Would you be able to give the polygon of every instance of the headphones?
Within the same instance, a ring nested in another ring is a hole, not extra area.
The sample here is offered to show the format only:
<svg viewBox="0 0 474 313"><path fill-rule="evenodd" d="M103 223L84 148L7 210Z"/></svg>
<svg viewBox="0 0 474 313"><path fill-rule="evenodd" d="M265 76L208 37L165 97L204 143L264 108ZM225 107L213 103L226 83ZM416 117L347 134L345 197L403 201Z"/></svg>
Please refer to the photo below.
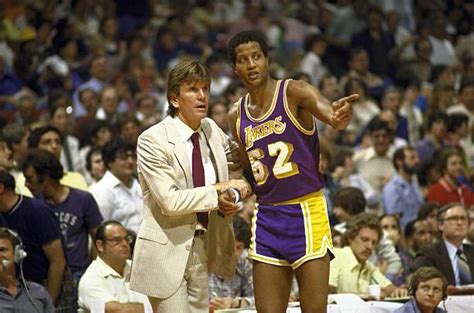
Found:
<svg viewBox="0 0 474 313"><path fill-rule="evenodd" d="M26 251L25 251L21 237L14 231L8 228L2 227L0 227L0 231L8 232L8 233L12 238L12 243L14 247L14 263L19 264L27 255Z"/></svg>

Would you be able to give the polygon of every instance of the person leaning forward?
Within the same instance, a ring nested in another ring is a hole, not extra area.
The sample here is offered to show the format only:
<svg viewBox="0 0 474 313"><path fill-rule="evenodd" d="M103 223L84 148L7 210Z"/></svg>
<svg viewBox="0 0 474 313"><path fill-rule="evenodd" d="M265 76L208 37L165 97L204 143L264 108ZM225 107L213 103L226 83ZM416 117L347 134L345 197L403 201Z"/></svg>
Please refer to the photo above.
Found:
<svg viewBox="0 0 474 313"><path fill-rule="evenodd" d="M143 221L138 233L134 254L130 285L131 289L147 295L155 312L208 312L208 299L207 276L208 270L222 277L231 277L235 272L234 241L231 216L240 207L233 203L228 189L232 188L239 192L241 198L246 198L250 192L250 186L243 180L229 179L229 169L234 170L229 164L238 164L231 156L237 156L231 141L207 115L210 85L210 76L207 68L199 63L190 60L179 63L169 72L167 94L169 105L169 116L161 122L145 131L139 138L137 147L139 180L143 190L144 204L144 214Z"/></svg>

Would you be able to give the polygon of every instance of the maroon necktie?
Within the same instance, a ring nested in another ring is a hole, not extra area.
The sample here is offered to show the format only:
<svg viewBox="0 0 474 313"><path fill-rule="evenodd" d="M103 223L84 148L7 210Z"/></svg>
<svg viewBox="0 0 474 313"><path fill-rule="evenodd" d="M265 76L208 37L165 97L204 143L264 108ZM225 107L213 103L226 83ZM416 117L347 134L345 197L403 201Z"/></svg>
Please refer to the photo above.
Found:
<svg viewBox="0 0 474 313"><path fill-rule="evenodd" d="M199 133L196 132L192 134L191 139L193 145L192 158L192 171L193 183L194 187L200 187L205 185L204 167L203 166L201 153L199 141ZM207 229L208 223L208 212L198 212L197 215L198 222L202 225Z"/></svg>

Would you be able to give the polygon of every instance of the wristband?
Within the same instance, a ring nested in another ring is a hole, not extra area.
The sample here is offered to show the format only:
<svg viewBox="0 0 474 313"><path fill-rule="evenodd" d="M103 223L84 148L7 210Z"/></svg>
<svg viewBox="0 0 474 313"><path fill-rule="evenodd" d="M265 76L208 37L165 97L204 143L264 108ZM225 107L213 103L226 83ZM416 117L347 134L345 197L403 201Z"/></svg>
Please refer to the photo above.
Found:
<svg viewBox="0 0 474 313"><path fill-rule="evenodd" d="M226 191L229 191L233 193L235 198L234 203L238 203L240 200L240 194L237 190L233 188L230 188Z"/></svg>

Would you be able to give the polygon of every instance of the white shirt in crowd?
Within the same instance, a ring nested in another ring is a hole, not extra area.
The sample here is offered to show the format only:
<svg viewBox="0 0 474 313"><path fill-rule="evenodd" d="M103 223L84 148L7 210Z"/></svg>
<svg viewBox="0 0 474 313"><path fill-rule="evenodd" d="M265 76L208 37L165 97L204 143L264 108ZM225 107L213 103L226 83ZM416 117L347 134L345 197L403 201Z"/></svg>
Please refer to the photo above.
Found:
<svg viewBox="0 0 474 313"><path fill-rule="evenodd" d="M123 277L107 264L98 256L87 269L79 282L78 293L78 302L79 312L103 312L105 303L115 301L122 303L143 303L145 307L145 312L152 312L151 306L148 300L147 296L133 291L129 289L127 279L130 273L131 261L128 260L124 269Z"/></svg>
<svg viewBox="0 0 474 313"><path fill-rule="evenodd" d="M110 220L115 220L121 223L126 229L131 230L137 233L143 218L143 200L142 191L137 179L133 178L132 187L128 188L121 183L110 171L107 171L101 180L91 186L90 191L97 202L100 211L105 221Z"/></svg>

